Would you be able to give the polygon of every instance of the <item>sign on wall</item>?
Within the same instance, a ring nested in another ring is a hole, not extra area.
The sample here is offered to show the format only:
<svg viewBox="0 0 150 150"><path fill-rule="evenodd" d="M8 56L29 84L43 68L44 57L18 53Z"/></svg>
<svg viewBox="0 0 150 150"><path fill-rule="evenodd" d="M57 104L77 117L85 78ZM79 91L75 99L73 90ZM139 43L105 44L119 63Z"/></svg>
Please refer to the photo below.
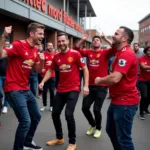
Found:
<svg viewBox="0 0 150 150"><path fill-rule="evenodd" d="M47 15L61 22L65 23L65 24L79 32L82 32L82 27L78 24L72 19L72 16L68 16L67 13L68 12L66 12L61 9L57 9L50 4L46 2L48 1L44 0L24 0L24 2L34 8L35 8L40 11L44 13L48 12L47 13Z"/></svg>

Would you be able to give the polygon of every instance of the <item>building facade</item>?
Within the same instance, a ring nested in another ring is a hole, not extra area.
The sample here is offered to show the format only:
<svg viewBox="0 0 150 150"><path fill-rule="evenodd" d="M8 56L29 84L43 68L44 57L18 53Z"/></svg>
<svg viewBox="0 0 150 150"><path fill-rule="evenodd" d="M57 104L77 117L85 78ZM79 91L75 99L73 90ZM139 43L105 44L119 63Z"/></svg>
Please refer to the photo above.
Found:
<svg viewBox="0 0 150 150"><path fill-rule="evenodd" d="M150 46L150 12L149 14L139 21L139 42L141 47Z"/></svg>
<svg viewBox="0 0 150 150"><path fill-rule="evenodd" d="M139 30L133 30L134 36L134 38L131 44L132 49L134 44L135 43L139 43Z"/></svg>
<svg viewBox="0 0 150 150"><path fill-rule="evenodd" d="M66 32L69 36L70 43L70 47L72 47L81 37L83 32L84 32L86 24L86 17L95 17L96 15L89 0L0 0L0 33L1 35L3 31L2 31L5 26L13 25L13 31L10 37L9 38L11 42L15 40L19 40L23 39L27 37L26 30L29 23L34 22L38 22L45 25L46 28L45 33L45 37L43 41L44 46L48 41L53 43L55 48L57 48L57 33L60 31ZM87 42L87 46L90 46L91 38L89 38Z"/></svg>

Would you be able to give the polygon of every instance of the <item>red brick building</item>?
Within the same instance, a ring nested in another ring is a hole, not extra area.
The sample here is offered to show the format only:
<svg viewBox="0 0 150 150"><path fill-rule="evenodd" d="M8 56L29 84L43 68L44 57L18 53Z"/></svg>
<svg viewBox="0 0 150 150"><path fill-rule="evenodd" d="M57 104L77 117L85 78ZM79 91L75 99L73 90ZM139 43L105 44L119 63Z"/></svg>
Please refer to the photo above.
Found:
<svg viewBox="0 0 150 150"><path fill-rule="evenodd" d="M150 12L149 14L139 21L139 42L141 47L150 46Z"/></svg>

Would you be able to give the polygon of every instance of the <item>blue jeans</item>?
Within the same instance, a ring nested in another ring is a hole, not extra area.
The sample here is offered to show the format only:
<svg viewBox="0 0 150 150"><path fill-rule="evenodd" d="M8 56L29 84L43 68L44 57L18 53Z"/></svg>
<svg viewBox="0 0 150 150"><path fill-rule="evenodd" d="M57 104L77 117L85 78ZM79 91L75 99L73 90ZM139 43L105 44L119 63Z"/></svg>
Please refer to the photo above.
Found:
<svg viewBox="0 0 150 150"><path fill-rule="evenodd" d="M13 90L15 91L7 92L6 91L6 96L11 107L12 107L15 114L17 118L19 123L18 128L17 128L15 137L14 148L13 150L23 150L23 148L24 144L28 144L32 142L33 137L37 127L40 121L41 117L41 116L36 100L34 96L30 90L26 91L18 90Z"/></svg>
<svg viewBox="0 0 150 150"><path fill-rule="evenodd" d="M2 105L8 107L8 103L7 98L6 98L4 93L3 90L5 78L5 76L0 76L0 98L1 100L4 96L5 97L4 100L4 105Z"/></svg>
<svg viewBox="0 0 150 150"><path fill-rule="evenodd" d="M133 145L131 133L133 124L133 120L135 115L138 108L138 105L129 106L125 106L115 105L110 104L109 108L108 109L107 116L106 131L108 135L109 136L111 141L114 148L114 150L134 150L134 145Z"/></svg>
<svg viewBox="0 0 150 150"><path fill-rule="evenodd" d="M30 88L30 89L35 97L36 97L38 85L38 76L36 75L34 76L30 76L29 82Z"/></svg>

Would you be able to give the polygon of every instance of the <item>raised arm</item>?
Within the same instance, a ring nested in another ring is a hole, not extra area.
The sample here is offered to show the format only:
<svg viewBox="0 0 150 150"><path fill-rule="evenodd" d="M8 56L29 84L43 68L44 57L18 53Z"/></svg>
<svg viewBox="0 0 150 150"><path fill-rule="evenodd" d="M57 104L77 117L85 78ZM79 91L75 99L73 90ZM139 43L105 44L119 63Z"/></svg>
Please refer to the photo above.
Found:
<svg viewBox="0 0 150 150"><path fill-rule="evenodd" d="M8 55L7 53L4 49L3 50L4 46L5 41L9 34L11 34L12 30L12 26L8 26L10 27L6 27L5 26L4 31L1 37L0 38L0 58L4 58L9 56Z"/></svg>
<svg viewBox="0 0 150 150"><path fill-rule="evenodd" d="M39 62L35 64L35 68L36 72L40 73L44 67L45 57L43 53L38 53L40 61L41 62Z"/></svg>
<svg viewBox="0 0 150 150"><path fill-rule="evenodd" d="M76 45L77 48L80 48L85 42L88 38L89 36L89 34L87 32L83 34L81 39Z"/></svg>
<svg viewBox="0 0 150 150"><path fill-rule="evenodd" d="M101 38L106 42L112 47L112 41L106 37L106 35L102 32Z"/></svg>

